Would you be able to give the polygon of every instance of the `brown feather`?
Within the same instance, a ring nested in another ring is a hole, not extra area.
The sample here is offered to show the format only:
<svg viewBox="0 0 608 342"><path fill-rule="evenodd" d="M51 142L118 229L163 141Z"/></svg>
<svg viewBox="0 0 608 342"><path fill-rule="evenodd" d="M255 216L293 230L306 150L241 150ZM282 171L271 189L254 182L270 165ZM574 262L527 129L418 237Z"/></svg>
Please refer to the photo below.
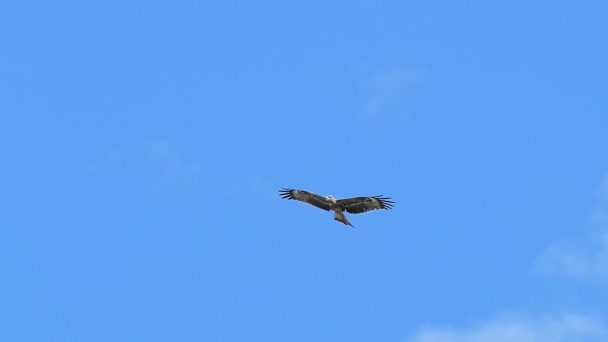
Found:
<svg viewBox="0 0 608 342"><path fill-rule="evenodd" d="M349 213L354 214L358 214L363 213L374 210L381 210L379 209L391 210L395 202L392 201L390 197L382 197L382 195L377 195L379 196L363 197L364 196L345 199L338 200L337 204Z"/></svg>
<svg viewBox="0 0 608 342"><path fill-rule="evenodd" d="M308 191L303 190L291 189L284 188L279 191L281 198L291 200L295 200L300 201L324 210L329 211L330 209L330 204L325 198L321 196Z"/></svg>

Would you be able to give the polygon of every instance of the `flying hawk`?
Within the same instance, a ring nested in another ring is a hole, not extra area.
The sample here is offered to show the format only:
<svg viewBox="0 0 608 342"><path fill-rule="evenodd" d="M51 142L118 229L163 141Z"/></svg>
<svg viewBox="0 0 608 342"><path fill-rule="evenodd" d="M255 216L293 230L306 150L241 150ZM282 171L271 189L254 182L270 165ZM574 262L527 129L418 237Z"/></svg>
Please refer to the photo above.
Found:
<svg viewBox="0 0 608 342"><path fill-rule="evenodd" d="M283 188L282 190L279 190L281 198L291 200L297 200L314 206L327 211L334 211L334 219L346 225L354 227L347 219L344 214L344 211L353 214L357 214L364 213L368 211L383 209L388 210L392 209L394 203L390 197L382 197L382 195L367 197L363 196L336 200L332 195L327 195L326 197L303 190Z"/></svg>

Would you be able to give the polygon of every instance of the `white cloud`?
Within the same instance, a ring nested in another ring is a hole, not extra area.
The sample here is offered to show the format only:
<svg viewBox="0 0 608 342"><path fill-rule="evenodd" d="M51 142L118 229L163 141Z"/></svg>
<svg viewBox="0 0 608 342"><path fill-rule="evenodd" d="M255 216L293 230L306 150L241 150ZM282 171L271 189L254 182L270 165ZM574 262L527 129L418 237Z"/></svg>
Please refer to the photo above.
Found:
<svg viewBox="0 0 608 342"><path fill-rule="evenodd" d="M198 193L202 184L202 167L199 161L187 156L179 146L164 140L152 140L145 143L110 149L97 159L85 165L85 171L90 174L102 175L106 177L126 177L139 179L136 185L140 186L146 191L154 192L179 191L193 193Z"/></svg>
<svg viewBox="0 0 608 342"><path fill-rule="evenodd" d="M408 338L406 342L558 342L575 341L579 342L592 341L607 341L608 334L604 323L596 319L586 316L574 314L565 314L558 316L551 316L534 319L504 317L482 323L476 326L462 329L427 327L420 330Z"/></svg>
<svg viewBox="0 0 608 342"><path fill-rule="evenodd" d="M144 156L151 165L151 171L145 178L146 183L149 188L156 191L162 191L166 189L179 189L192 191L201 186L202 176L202 172L200 163L186 157L178 147L165 141L153 141L146 145L144 151Z"/></svg>
<svg viewBox="0 0 608 342"><path fill-rule="evenodd" d="M422 68L395 66L383 69L371 70L364 66L359 68L360 83L362 94L362 98L360 118L367 121L377 119L381 117L394 116L401 117L406 114L408 101L413 89L427 80L429 76Z"/></svg>
<svg viewBox="0 0 608 342"><path fill-rule="evenodd" d="M570 313L540 317L502 316L492 320L488 320L469 327L442 327L430 326L424 327L408 337L406 342L563 342L608 341L608 327L605 322L595 317ZM536 261L536 266L545 272L555 272L577 277L596 276L608 276L608 174L604 178L596 194L596 204L591 213L589 223L596 230L597 238L580 241L576 243L553 243Z"/></svg>
<svg viewBox="0 0 608 342"><path fill-rule="evenodd" d="M242 200L250 202L253 206L264 205L260 202L267 200L275 200L277 195L277 187L268 179L258 174L248 174L237 177L231 176L225 177L219 186L218 192L227 200L234 201ZM256 200L252 202L251 195L255 196Z"/></svg>
<svg viewBox="0 0 608 342"><path fill-rule="evenodd" d="M544 272L554 274L560 273L579 278L593 276L608 276L608 174L602 181L598 190L596 204L591 213L589 223L593 228L595 233L594 237L576 244L564 242L554 242L540 255L535 264L536 268Z"/></svg>
<svg viewBox="0 0 608 342"><path fill-rule="evenodd" d="M603 229L608 230L608 174L606 174L601 183L596 195L597 199L596 203L597 203L592 213L590 218L590 222L593 226L600 227Z"/></svg>
<svg viewBox="0 0 608 342"><path fill-rule="evenodd" d="M590 246L585 247L581 246L566 246L563 244L553 243L538 259L536 265L538 268L547 273L560 273L581 278L591 276L608 276L608 233L604 231L594 244L588 243Z"/></svg>

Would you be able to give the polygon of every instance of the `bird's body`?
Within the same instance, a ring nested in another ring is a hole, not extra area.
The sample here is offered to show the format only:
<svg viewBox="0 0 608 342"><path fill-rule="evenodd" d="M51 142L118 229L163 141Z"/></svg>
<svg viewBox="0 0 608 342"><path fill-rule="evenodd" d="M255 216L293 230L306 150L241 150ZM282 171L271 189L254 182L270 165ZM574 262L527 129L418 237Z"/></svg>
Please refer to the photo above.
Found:
<svg viewBox="0 0 608 342"><path fill-rule="evenodd" d="M381 195L368 197L363 196L343 199L338 200L330 195L324 197L305 190L288 189L283 188L280 192L282 199L297 200L327 211L333 211L335 220L349 226L354 227L348 220L345 215L345 211L352 214L357 214L369 211L382 209L391 210L394 203L390 198Z"/></svg>
<svg viewBox="0 0 608 342"><path fill-rule="evenodd" d="M344 209L339 205L338 206L337 201L333 196L329 195L326 198L330 205L330 210L334 211L334 219L337 221L341 222L346 225L350 226L354 228L354 226L349 222L344 213Z"/></svg>

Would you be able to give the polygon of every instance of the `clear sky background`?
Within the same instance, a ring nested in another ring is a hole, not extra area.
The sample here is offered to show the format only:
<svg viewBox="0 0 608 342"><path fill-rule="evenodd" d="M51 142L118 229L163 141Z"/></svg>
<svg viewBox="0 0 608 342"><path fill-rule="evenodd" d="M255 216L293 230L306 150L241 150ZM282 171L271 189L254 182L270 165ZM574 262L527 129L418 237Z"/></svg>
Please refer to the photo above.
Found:
<svg viewBox="0 0 608 342"><path fill-rule="evenodd" d="M2 341L309 341L447 342L462 341L608 341L608 30L606 1L305 1L4 1L0 2L0 316ZM278 197L281 187L292 187L340 197L383 194L396 200L395 210L348 216L356 230L334 221L331 213Z"/></svg>

